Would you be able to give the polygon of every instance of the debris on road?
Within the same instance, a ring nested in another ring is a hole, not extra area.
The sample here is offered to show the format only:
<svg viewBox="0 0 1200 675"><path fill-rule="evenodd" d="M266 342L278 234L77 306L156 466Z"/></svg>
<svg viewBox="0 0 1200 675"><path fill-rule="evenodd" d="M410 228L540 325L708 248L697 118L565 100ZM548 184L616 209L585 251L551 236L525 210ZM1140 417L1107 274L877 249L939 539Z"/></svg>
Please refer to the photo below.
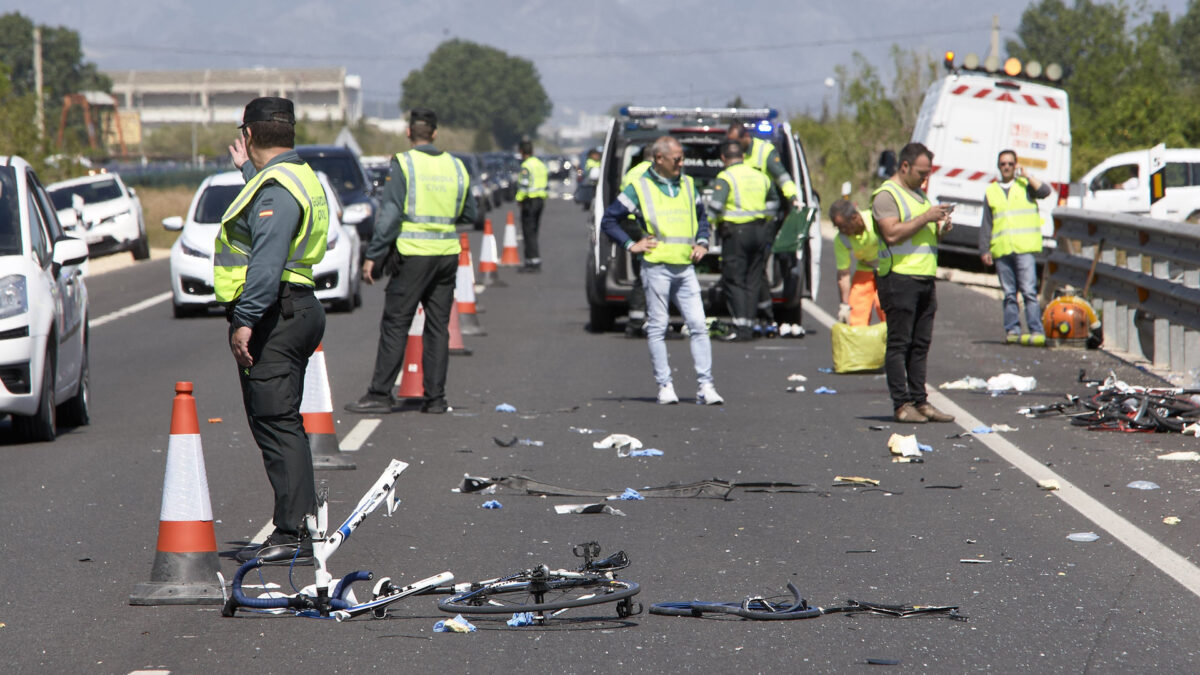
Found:
<svg viewBox="0 0 1200 675"><path fill-rule="evenodd" d="M507 403L500 403L495 408L495 412L508 413L515 413L517 408Z"/></svg>
<svg viewBox="0 0 1200 675"><path fill-rule="evenodd" d="M508 626L515 627L522 627L532 625L534 622L534 618L532 612L519 612L513 614L511 618L506 622Z"/></svg>
<svg viewBox="0 0 1200 675"><path fill-rule="evenodd" d="M517 440L516 435L507 440L502 439L498 437L492 437L495 444L501 447L510 447L516 444Z"/></svg>
<svg viewBox="0 0 1200 675"><path fill-rule="evenodd" d="M987 380L987 390L990 392L1014 391L1023 393L1032 391L1036 389L1037 383L1036 378L1029 376L1021 376L1014 373L1006 373L993 376Z"/></svg>
<svg viewBox="0 0 1200 675"><path fill-rule="evenodd" d="M645 497L666 498L713 498L729 500L733 489L741 489L747 492L787 492L811 494L823 494L817 490L803 488L814 488L814 484L769 481L763 482L733 482L716 479L711 479L685 484L671 484L663 486L645 487L638 491ZM467 494L495 494L498 488L503 488L510 493L538 496L558 496L600 498L604 499L620 494L621 490L568 488L545 483L527 476L515 475L489 478L469 475L464 475L462 483L451 491Z"/></svg>
<svg viewBox="0 0 1200 675"><path fill-rule="evenodd" d="M1163 523L1169 525L1175 525L1180 523L1181 519L1176 516L1168 516L1163 518Z"/></svg>
<svg viewBox="0 0 1200 675"><path fill-rule="evenodd" d="M605 499L611 500L634 501L641 501L645 499L639 492L631 488L627 488L620 495L610 496Z"/></svg>
<svg viewBox="0 0 1200 675"><path fill-rule="evenodd" d="M833 484L835 487L842 486L879 486L880 480L859 476L845 476L839 475L834 477L835 483Z"/></svg>
<svg viewBox="0 0 1200 675"><path fill-rule="evenodd" d="M219 417L214 417L212 418L208 418L208 423L213 424L218 424L223 422L223 418Z"/></svg>
<svg viewBox="0 0 1200 675"><path fill-rule="evenodd" d="M594 433L603 433L604 430L600 429L583 428L579 427L571 426L570 425L569 430L573 432L586 435Z"/></svg>
<svg viewBox="0 0 1200 675"><path fill-rule="evenodd" d="M544 442L539 440L535 440L528 438L524 438L517 441L520 445L536 447L544 447Z"/></svg>
<svg viewBox="0 0 1200 675"><path fill-rule="evenodd" d="M960 559L958 563L965 564L989 564L993 562L992 560L988 559Z"/></svg>
<svg viewBox="0 0 1200 675"><path fill-rule="evenodd" d="M442 633L450 632L457 633L471 633L477 630L476 626L472 624L460 614L453 618L436 622L433 628L433 632Z"/></svg>
<svg viewBox="0 0 1200 675"><path fill-rule="evenodd" d="M924 463L924 459L922 457L910 456L896 456L892 457L892 463Z"/></svg>
<svg viewBox="0 0 1200 675"><path fill-rule="evenodd" d="M1060 485L1058 481L1054 479L1044 479L1037 482L1038 487L1044 490L1049 491L1060 490Z"/></svg>
<svg viewBox="0 0 1200 675"><path fill-rule="evenodd" d="M664 452L656 448L648 448L644 449L633 450L628 453L628 456L633 457L644 457L663 456Z"/></svg>
<svg viewBox="0 0 1200 675"><path fill-rule="evenodd" d="M1155 490L1160 488L1159 485L1150 481L1140 480L1136 480L1127 484L1126 487L1141 490Z"/></svg>
<svg viewBox="0 0 1200 675"><path fill-rule="evenodd" d="M837 391L833 389L824 386L820 386L812 393L817 394L837 394Z"/></svg>
<svg viewBox="0 0 1200 675"><path fill-rule="evenodd" d="M553 506L557 515L572 514L607 514L625 517L627 514L620 510L606 504L598 503L593 503L589 504L563 504Z"/></svg>
<svg viewBox="0 0 1200 675"><path fill-rule="evenodd" d="M490 510L503 508L501 503L496 500L489 500L481 505L481 508Z"/></svg>
<svg viewBox="0 0 1200 675"><path fill-rule="evenodd" d="M803 385L799 385L795 386L788 386L785 391L792 393L802 393L806 391L806 387Z"/></svg>
<svg viewBox="0 0 1200 675"><path fill-rule="evenodd" d="M957 390L982 390L987 388L987 381L977 377L968 376L952 382L943 382L938 389Z"/></svg>
<svg viewBox="0 0 1200 675"><path fill-rule="evenodd" d="M787 380L791 382L806 382L808 378L800 373L795 373L788 376Z"/></svg>
<svg viewBox="0 0 1200 675"><path fill-rule="evenodd" d="M1200 461L1200 453L1193 451L1177 451L1157 456L1161 460L1178 461Z"/></svg>
<svg viewBox="0 0 1200 675"><path fill-rule="evenodd" d="M1093 532L1077 532L1069 534L1066 538L1071 541L1084 543L1089 542L1093 542L1099 539L1099 535Z"/></svg>
<svg viewBox="0 0 1200 675"><path fill-rule="evenodd" d="M921 453L915 435L902 435L894 433L888 438L887 445L890 451L894 455L899 455L905 457L920 457Z"/></svg>

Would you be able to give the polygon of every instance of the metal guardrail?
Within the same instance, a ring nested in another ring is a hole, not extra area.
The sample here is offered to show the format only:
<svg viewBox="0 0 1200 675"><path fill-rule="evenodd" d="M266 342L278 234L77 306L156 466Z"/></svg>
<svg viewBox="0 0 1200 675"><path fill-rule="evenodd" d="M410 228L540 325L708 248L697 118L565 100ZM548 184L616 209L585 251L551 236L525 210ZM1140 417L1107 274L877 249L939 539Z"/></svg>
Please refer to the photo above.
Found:
<svg viewBox="0 0 1200 675"><path fill-rule="evenodd" d="M1086 285L1091 268L1095 267L1090 289L1094 307L1100 313L1105 346L1153 361L1154 365L1180 374L1200 368L1200 225L1164 221L1133 215L1059 207L1052 212L1057 248L1048 254L1046 272L1052 286L1071 285L1081 290Z"/></svg>

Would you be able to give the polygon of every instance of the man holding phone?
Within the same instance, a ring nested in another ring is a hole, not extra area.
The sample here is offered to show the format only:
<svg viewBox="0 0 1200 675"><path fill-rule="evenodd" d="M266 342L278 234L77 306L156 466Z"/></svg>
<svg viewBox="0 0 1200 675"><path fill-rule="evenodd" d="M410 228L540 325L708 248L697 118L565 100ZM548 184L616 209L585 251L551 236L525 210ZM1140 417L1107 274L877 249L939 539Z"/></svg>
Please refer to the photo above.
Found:
<svg viewBox="0 0 1200 675"><path fill-rule="evenodd" d="M925 388L927 355L931 344L936 307L935 278L937 267L937 246L939 238L951 229L950 216L953 204L932 204L922 187L932 170L933 153L921 143L910 143L901 150L897 171L872 194L872 215L880 241L877 275L880 301L887 318L887 340L885 370L896 421L909 423L950 422L955 418L940 411L928 402Z"/></svg>
<svg viewBox="0 0 1200 675"><path fill-rule="evenodd" d="M1036 288L1037 277L1035 255L1043 251L1042 220L1038 211L1037 200L1051 195L1051 187L1028 174L1018 164L1017 154L1012 150L1002 150L998 156L999 181L988 184L980 229L979 248L981 259L986 266L995 265L1003 293L1003 321L1007 344L1045 345L1045 338ZM1021 332L1018 292L1023 300L1027 333Z"/></svg>

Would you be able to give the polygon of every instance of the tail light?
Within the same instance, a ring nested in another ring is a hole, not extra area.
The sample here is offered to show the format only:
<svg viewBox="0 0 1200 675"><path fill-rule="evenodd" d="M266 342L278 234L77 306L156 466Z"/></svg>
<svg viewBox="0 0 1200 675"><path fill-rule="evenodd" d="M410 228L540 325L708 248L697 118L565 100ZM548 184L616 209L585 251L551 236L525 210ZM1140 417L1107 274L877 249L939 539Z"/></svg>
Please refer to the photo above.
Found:
<svg viewBox="0 0 1200 675"><path fill-rule="evenodd" d="M1058 196L1058 205L1062 206L1066 205L1069 193L1069 183L1060 183L1055 186Z"/></svg>

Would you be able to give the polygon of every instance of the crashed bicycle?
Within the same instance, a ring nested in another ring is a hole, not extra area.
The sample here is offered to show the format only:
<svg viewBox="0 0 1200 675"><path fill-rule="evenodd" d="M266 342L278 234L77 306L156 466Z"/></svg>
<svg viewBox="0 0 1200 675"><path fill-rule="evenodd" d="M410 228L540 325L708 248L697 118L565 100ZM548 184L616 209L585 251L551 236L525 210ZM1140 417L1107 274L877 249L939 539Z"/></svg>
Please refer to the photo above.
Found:
<svg viewBox="0 0 1200 675"><path fill-rule="evenodd" d="M665 616L702 617L709 615L735 616L748 620L773 621L810 619L830 614L875 614L899 618L921 615L941 614L955 620L965 621L966 617L958 613L958 606L926 605L899 605L850 600L841 605L826 607L810 606L793 583L789 582L786 587L791 597L790 601L781 599L787 596L748 596L739 602L691 601L657 603L650 606L648 613Z"/></svg>

